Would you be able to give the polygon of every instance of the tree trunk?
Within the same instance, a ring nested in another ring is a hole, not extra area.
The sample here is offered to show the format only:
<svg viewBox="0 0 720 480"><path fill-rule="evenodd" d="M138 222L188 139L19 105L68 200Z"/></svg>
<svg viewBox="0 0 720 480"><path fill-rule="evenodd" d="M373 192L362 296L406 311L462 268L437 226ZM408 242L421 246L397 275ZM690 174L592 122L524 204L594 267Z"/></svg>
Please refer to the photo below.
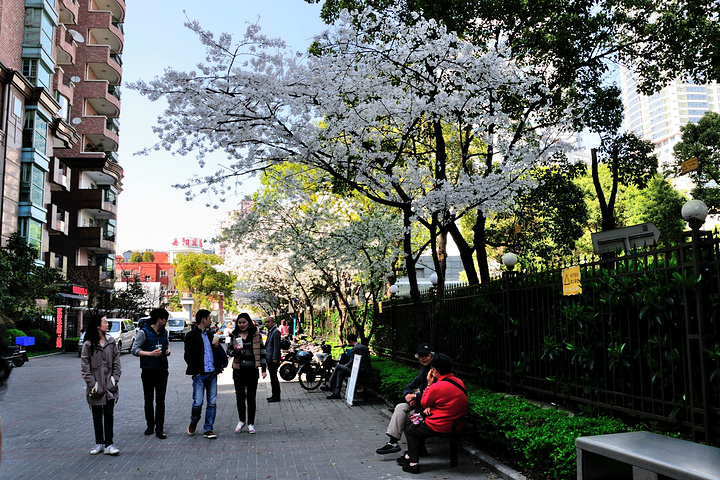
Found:
<svg viewBox="0 0 720 480"><path fill-rule="evenodd" d="M461 260L464 267L469 285L475 285L479 283L479 281L473 257L473 250L462 235L459 229L455 223L451 223L448 227L448 231L453 239L458 248Z"/></svg>
<svg viewBox="0 0 720 480"><path fill-rule="evenodd" d="M490 280L489 267L486 248L486 244L485 229L486 219L482 211L478 208L477 213L477 221L473 228L474 234L474 241L478 268L481 283L488 283Z"/></svg>

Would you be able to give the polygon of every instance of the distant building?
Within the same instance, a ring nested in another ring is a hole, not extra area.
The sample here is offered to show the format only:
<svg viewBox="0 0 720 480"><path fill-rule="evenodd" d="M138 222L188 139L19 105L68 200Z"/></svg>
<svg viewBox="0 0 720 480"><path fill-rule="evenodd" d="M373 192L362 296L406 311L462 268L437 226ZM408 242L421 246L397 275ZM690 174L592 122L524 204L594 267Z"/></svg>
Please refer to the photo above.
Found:
<svg viewBox="0 0 720 480"><path fill-rule="evenodd" d="M120 255L116 256L115 290L126 288L129 283L139 281L150 295L150 297L156 299L156 303L153 307L167 304L169 297L177 293L174 282L175 274L173 263L169 261L167 252L152 252L155 258L154 262L129 262L124 260L124 256Z"/></svg>

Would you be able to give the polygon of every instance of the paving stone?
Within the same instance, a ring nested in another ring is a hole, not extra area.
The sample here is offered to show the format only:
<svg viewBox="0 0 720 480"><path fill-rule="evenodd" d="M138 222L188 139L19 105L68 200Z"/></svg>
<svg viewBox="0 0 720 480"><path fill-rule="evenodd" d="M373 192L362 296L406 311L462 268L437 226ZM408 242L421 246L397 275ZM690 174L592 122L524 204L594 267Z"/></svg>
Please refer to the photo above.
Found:
<svg viewBox="0 0 720 480"><path fill-rule="evenodd" d="M14 369L4 393L0 397L0 418L2 422L3 446L0 479L16 480L71 479L105 480L142 479L346 479L361 480L423 478L452 479L491 479L497 477L468 457L461 456L458 468L449 467L449 447L442 440L429 440L427 446L432 456L421 459L421 476L404 473L395 461L397 455L380 456L373 452L388 439L384 433L387 426L382 404L361 404L351 407L341 400L325 400L326 392L303 390L296 381L281 382L282 402L269 404L265 400L270 394L269 379L261 380L258 390L257 434L234 434L237 416L232 375L229 368L219 378L216 422L213 430L219 438L210 440L197 433L192 438L186 434L192 400L192 381L185 374L182 342L173 342L166 405L166 441L142 434L145 428L139 359L125 353L121 358L123 372L120 384L120 399L115 408L115 443L122 451L117 457L87 454L94 444L91 413L84 396L84 383L80 376L80 361L76 354L63 354L32 359L22 367Z"/></svg>

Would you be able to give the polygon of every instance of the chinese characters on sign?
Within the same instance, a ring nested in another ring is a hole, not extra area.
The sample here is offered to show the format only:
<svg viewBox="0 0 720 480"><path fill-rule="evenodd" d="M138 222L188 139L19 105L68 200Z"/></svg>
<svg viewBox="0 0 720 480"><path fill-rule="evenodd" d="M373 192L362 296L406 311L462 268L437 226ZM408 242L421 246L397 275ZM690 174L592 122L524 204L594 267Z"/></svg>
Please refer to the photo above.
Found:
<svg viewBox="0 0 720 480"><path fill-rule="evenodd" d="M579 266L575 266L562 270L563 282L563 294L567 296L568 295L574 295L582 293L581 284L581 275Z"/></svg>
<svg viewBox="0 0 720 480"><path fill-rule="evenodd" d="M185 246L186 247L196 247L203 248L203 241L201 238L191 237L189 238L183 237L179 239L175 238L170 242L173 247Z"/></svg>
<svg viewBox="0 0 720 480"><path fill-rule="evenodd" d="M56 348L62 348L62 342L63 320L64 320L63 315L63 308L60 307L56 309L57 326L56 329Z"/></svg>

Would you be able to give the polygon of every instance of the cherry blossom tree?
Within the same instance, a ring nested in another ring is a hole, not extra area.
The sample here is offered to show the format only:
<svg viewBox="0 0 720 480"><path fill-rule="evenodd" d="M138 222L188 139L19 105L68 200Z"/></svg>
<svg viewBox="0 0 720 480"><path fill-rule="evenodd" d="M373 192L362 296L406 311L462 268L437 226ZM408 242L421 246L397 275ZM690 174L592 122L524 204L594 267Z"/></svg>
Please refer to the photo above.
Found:
<svg viewBox="0 0 720 480"><path fill-rule="evenodd" d="M351 14L344 10L336 27L319 38L308 55L288 52L282 42L262 36L258 25L251 25L237 44L229 33L216 37L193 21L187 24L207 47L207 63L199 64L197 71L183 72L168 69L162 77L131 85L152 100L166 99L168 106L155 129L161 141L154 148L164 148L182 154L196 153L202 167L209 152L225 151L232 163L210 174L196 177L184 186L194 193L211 192L224 196L238 178L290 161L328 173L340 190L353 191L376 203L400 211L403 229L402 246L419 326L424 316L416 278L411 232L416 222L427 227L433 242L466 213L502 211L512 205L517 191L534 184L528 170L566 147L561 138L570 128L554 108L554 101L566 94L561 88L550 94L541 75L531 75L513 61L510 49L499 39L478 46L447 31L443 25L419 17L411 26L396 17L367 10ZM448 143L459 145L460 157L450 163ZM440 278L438 294L442 295L442 255L435 257ZM476 142L486 148L470 148Z"/></svg>

